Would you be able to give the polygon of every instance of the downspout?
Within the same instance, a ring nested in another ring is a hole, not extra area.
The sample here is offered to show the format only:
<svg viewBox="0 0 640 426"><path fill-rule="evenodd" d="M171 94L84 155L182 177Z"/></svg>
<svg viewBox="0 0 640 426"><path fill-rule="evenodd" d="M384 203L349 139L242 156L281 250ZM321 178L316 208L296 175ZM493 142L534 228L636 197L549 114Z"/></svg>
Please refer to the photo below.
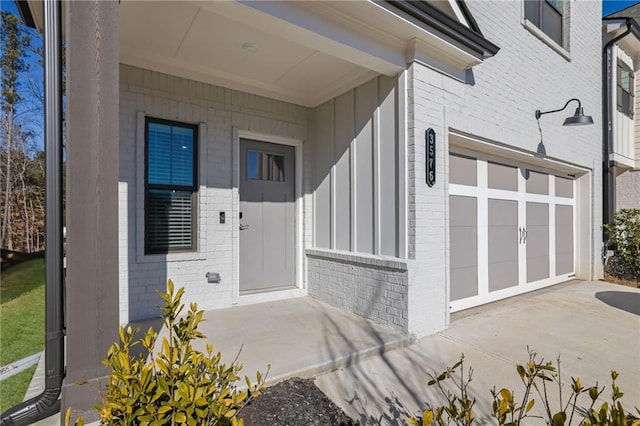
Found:
<svg viewBox="0 0 640 426"><path fill-rule="evenodd" d="M40 395L23 402L3 413L0 425L28 425L38 420L51 416L60 411L60 402L59 397L64 376L64 333L63 310L63 257L62 216L62 122L61 35L61 7L60 0L44 0L45 87L45 267L45 295L46 299L45 336L45 389Z"/></svg>
<svg viewBox="0 0 640 426"><path fill-rule="evenodd" d="M614 167L609 160L610 148L613 142L613 131L612 127L613 113L611 106L612 98L612 94L610 89L612 78L610 59L611 53L611 46L632 32L632 24L630 19L626 17L627 30L606 43L603 49L602 66L602 72L604 81L603 86L603 114L604 118L603 123L603 223L606 224L610 223L615 209L614 203L615 191L615 176L612 176ZM603 228L603 242L608 242L608 234L605 228ZM606 251L606 244L604 248Z"/></svg>

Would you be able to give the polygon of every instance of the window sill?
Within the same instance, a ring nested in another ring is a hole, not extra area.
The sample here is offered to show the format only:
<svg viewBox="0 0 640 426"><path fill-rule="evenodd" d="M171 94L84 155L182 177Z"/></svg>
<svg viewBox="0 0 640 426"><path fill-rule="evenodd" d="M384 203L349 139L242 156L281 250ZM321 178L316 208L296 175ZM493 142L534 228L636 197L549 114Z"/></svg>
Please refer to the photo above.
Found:
<svg viewBox="0 0 640 426"><path fill-rule="evenodd" d="M206 260L206 257L202 253L198 252L181 252L179 253L155 254L151 254L147 255L139 253L137 257L137 263L155 263L174 262L191 261L195 261Z"/></svg>
<svg viewBox="0 0 640 426"><path fill-rule="evenodd" d="M522 25L530 32L540 40L554 50L568 61L571 61L571 56L569 51L565 50L562 46L557 43L530 21L524 18Z"/></svg>

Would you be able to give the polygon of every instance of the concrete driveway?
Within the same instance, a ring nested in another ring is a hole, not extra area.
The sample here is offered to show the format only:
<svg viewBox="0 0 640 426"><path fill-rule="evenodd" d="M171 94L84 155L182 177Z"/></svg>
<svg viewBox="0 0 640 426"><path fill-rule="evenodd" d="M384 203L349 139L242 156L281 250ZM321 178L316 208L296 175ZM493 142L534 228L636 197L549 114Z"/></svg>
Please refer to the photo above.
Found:
<svg viewBox="0 0 640 426"><path fill-rule="evenodd" d="M316 384L349 415L365 424L406 424L406 416L419 413L427 401L434 403L442 400L436 389L426 385L428 372L438 372L457 361L464 352L466 365L474 368L470 391L477 399L475 412L481 423L490 422L491 389L506 387L514 390L519 398L523 395L523 388L515 368L516 363L523 363L528 359L527 346L547 360L561 359L561 376L565 384L570 382L570 377L580 377L584 385L608 385L602 396L608 398L610 394L610 369L621 373L617 383L625 394L623 404L628 410L640 405L640 290L608 283L575 281L456 314L447 330L422 339L412 346L388 352L354 365L316 377ZM535 409L541 408L538 395ZM569 392L564 389L565 400Z"/></svg>

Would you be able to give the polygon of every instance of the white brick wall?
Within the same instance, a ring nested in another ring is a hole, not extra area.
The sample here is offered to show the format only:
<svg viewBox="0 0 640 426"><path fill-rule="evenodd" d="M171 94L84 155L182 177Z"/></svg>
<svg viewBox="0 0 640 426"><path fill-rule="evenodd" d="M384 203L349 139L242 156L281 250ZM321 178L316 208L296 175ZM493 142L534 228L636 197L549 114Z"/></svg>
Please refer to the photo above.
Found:
<svg viewBox="0 0 640 426"><path fill-rule="evenodd" d="M627 171L616 177L616 210L633 208L640 209L640 171L636 170L630 170L632 171Z"/></svg>
<svg viewBox="0 0 640 426"><path fill-rule="evenodd" d="M159 298L155 290L165 290L167 277L186 289L183 302L197 302L200 308L209 309L231 305L235 302L233 284L237 277L233 248L238 243L238 231L231 212L237 212L238 195L237 188L232 188L232 150L234 129L305 141L306 135L308 110L303 107L249 94L125 65L120 66L120 191L119 204L120 226L120 277L121 323L158 315ZM203 123L207 134L202 136L201 155L205 155L198 196L199 248L197 253L190 255L144 256L142 220L143 198L140 173L144 173L143 151L136 147L136 141L140 142L140 112L154 117L191 123ZM308 195L303 196L304 246L308 245L311 238L310 219L311 209L304 207L310 203ZM206 272L219 272L223 280L220 284L207 284L205 276ZM223 210L226 214L226 224L219 224L219 214ZM304 193L309 194L309 189L304 187Z"/></svg>
<svg viewBox="0 0 640 426"><path fill-rule="evenodd" d="M411 261L409 267L409 331L419 335L428 334L445 327L448 321L448 202L447 175L448 131L454 129L500 144L509 145L534 153L541 139L534 115L535 109L548 110L560 108L571 98L580 98L586 114L593 116L595 125L582 127L562 127L563 120L574 112L575 102L563 113L544 115L540 121L547 156L588 169L592 195L590 202L592 235L590 248L592 278L601 276L600 250L602 209L601 172L601 75L600 63L601 39L600 30L601 6L599 2L572 1L570 11L570 61L548 46L523 26L522 1L477 1L467 3L485 37L500 47L498 54L473 68L467 85L417 63L410 65L408 88L409 220L409 250ZM436 185L430 189L424 182L425 170L425 152L424 133L429 126L437 132L437 167Z"/></svg>
<svg viewBox="0 0 640 426"><path fill-rule="evenodd" d="M326 250L307 250L309 291L309 295L334 306L348 310L378 323L404 332L408 332L408 275L405 261L384 259L371 255L358 255L351 253Z"/></svg>

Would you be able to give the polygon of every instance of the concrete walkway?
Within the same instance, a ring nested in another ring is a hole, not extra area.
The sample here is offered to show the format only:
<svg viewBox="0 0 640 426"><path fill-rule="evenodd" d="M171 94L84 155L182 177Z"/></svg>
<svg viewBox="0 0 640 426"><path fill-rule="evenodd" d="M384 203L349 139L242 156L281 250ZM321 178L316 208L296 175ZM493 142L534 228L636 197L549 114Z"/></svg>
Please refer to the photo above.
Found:
<svg viewBox="0 0 640 426"><path fill-rule="evenodd" d="M615 369L621 375L617 382L624 394L623 403L628 410L640 405L640 290L601 282L581 282L575 281L453 315L451 324L445 331L422 339L412 346L383 354L353 366L317 377L316 384L349 415L365 424L405 424L407 416L419 413L427 401L432 403L442 401L435 388L426 386L428 372L440 372L448 365L452 365L464 352L466 365L474 368L471 392L478 400L475 410L481 424L490 422L491 388L512 388L521 398L523 389L515 369L516 363L524 363L528 359L527 345L547 360L554 360L560 355L563 381L570 383L570 376L581 377L583 385L592 385L597 381L608 386L602 397L610 397L610 370ZM541 401L536 397L537 409Z"/></svg>

